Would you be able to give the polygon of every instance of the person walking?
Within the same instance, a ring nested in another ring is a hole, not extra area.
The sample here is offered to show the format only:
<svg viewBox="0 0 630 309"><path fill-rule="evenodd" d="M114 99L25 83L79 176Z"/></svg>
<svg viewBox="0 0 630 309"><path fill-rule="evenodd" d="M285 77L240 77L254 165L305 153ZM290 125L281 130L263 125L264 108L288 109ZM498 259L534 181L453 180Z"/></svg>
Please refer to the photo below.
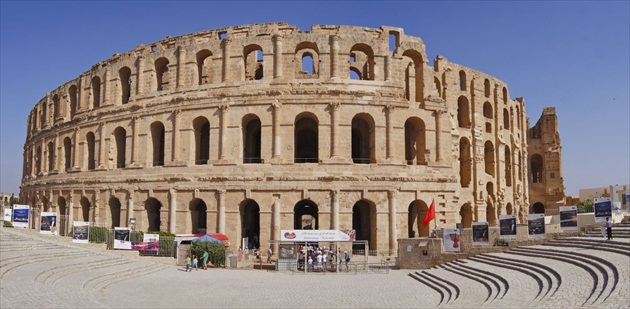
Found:
<svg viewBox="0 0 630 309"><path fill-rule="evenodd" d="M194 269L198 270L198 257L195 255L193 255L192 268L196 268Z"/></svg>
<svg viewBox="0 0 630 309"><path fill-rule="evenodd" d="M610 217L607 217L606 226L607 236L607 240L611 240L612 238L612 220L611 222Z"/></svg>
<svg viewBox="0 0 630 309"><path fill-rule="evenodd" d="M350 271L349 270L349 266L348 264L350 260L350 256L347 251L344 251L344 257L346 269L346 272Z"/></svg>
<svg viewBox="0 0 630 309"><path fill-rule="evenodd" d="M186 266L185 271L188 272L192 269L190 269L191 263L191 259L189 255L187 255L186 260Z"/></svg>
<svg viewBox="0 0 630 309"><path fill-rule="evenodd" d="M267 253L267 262L268 264L271 263L272 256L273 252L271 247L269 247Z"/></svg>
<svg viewBox="0 0 630 309"><path fill-rule="evenodd" d="M207 260L208 262L209 255L208 251L204 251L202 258L202 264L203 262L202 266L204 270L207 270Z"/></svg>

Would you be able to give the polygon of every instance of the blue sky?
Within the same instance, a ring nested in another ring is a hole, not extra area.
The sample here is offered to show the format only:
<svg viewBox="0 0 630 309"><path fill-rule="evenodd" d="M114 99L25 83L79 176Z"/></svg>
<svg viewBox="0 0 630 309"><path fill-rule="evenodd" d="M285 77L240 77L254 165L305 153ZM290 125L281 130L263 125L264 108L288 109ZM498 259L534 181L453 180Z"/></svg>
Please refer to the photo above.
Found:
<svg viewBox="0 0 630 309"><path fill-rule="evenodd" d="M94 64L142 44L148 44L165 38L199 31L243 24L285 21L307 31L314 24L354 25L377 28L382 25L403 27L406 34L420 37L425 41L429 60L440 54L452 61L492 75L506 82L512 98L524 97L531 126L535 124L545 106L556 106L558 115L563 159L563 173L567 194L577 195L579 189L630 183L630 1L545 1L509 2L487 1L399 1L323 1L237 2L181 1L139 2L105 1L2 1L0 12L0 192L19 193L27 116L36 102L58 86L88 70Z"/></svg>

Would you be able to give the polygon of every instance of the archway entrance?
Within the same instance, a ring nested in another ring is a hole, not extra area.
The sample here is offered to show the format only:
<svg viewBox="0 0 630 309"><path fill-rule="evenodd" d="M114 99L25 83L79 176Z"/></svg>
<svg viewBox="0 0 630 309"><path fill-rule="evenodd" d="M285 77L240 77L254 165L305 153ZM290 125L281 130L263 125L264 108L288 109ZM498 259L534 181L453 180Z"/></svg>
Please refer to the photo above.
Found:
<svg viewBox="0 0 630 309"><path fill-rule="evenodd" d="M532 213L536 214L540 214L540 213L544 214L545 212L545 207L542 203L538 202L532 206Z"/></svg>
<svg viewBox="0 0 630 309"><path fill-rule="evenodd" d="M120 223L121 204L118 198L113 197L109 199L109 204L111 216L111 226L112 228L121 226Z"/></svg>
<svg viewBox="0 0 630 309"><path fill-rule="evenodd" d="M365 200L361 200L356 202L352 209L352 227L355 231L357 241L362 240L366 240L371 250L377 250L376 237L376 231L374 227L376 227L376 219L374 206ZM364 246L360 244L353 244L353 250L365 250Z"/></svg>
<svg viewBox="0 0 630 309"><path fill-rule="evenodd" d="M427 204L423 201L419 200L416 200L409 204L408 211L408 238L421 237L429 237L430 225L428 225L425 227L421 224L428 210Z"/></svg>
<svg viewBox="0 0 630 309"><path fill-rule="evenodd" d="M249 200L244 202L241 206L241 234L243 238L247 237L247 248L251 249L260 248L260 208L258 204L253 200Z"/></svg>
<svg viewBox="0 0 630 309"><path fill-rule="evenodd" d="M470 203L466 203L460 208L460 212L461 222L464 228L470 228L472 227L473 215L472 207L471 207Z"/></svg>
<svg viewBox="0 0 630 309"><path fill-rule="evenodd" d="M148 231L160 231L161 220L160 216L160 212L162 205L156 198L150 198L145 201L145 209L147 213L148 223Z"/></svg>
<svg viewBox="0 0 630 309"><path fill-rule="evenodd" d="M315 230L319 229L318 207L315 203L309 200L302 200L295 205L294 210L294 229L315 229Z"/></svg>
<svg viewBox="0 0 630 309"><path fill-rule="evenodd" d="M80 202L82 209L82 218L84 222L90 222L90 209L91 205L87 197L82 197L80 201Z"/></svg>
<svg viewBox="0 0 630 309"><path fill-rule="evenodd" d="M207 233L207 218L206 214L207 210L207 206L203 200L199 199L193 199L189 205L190 214L191 218L192 232L193 234L202 233Z"/></svg>

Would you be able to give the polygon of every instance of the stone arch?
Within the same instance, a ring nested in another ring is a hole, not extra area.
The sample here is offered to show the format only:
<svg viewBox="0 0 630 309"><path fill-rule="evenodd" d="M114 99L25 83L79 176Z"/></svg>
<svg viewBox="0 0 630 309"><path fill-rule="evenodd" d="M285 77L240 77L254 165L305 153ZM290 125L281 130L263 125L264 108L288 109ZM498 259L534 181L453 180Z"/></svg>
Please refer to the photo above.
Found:
<svg viewBox="0 0 630 309"><path fill-rule="evenodd" d="M312 42L302 42L297 45L295 50L296 78L304 78L317 77L319 72L319 51L316 43Z"/></svg>
<svg viewBox="0 0 630 309"><path fill-rule="evenodd" d="M376 208L374 203L363 198L355 203L352 208L352 229L355 230L356 236L356 240L367 240L370 250L377 250L377 236L376 229L377 225L376 218ZM362 249L361 246L353 246L353 250Z"/></svg>
<svg viewBox="0 0 630 309"><path fill-rule="evenodd" d="M248 248L260 248L260 206L255 200L249 199L242 202L240 206L241 228L241 235L248 238Z"/></svg>
<svg viewBox="0 0 630 309"><path fill-rule="evenodd" d="M424 201L420 200L415 200L409 204L408 209L408 238L421 237L428 237L430 230L430 224L425 227L421 224L428 210L428 206Z"/></svg>
<svg viewBox="0 0 630 309"><path fill-rule="evenodd" d="M508 96L507 89L508 88L504 87L502 89L502 99L504 104L507 104Z"/></svg>
<svg viewBox="0 0 630 309"><path fill-rule="evenodd" d="M374 53L372 49L369 45L363 43L359 43L352 46L350 50L350 55L355 60L350 63L350 67L356 69L355 72L359 71L358 72L361 80L375 80L374 67Z"/></svg>
<svg viewBox="0 0 630 309"><path fill-rule="evenodd" d="M509 130L510 130L510 114L507 108L504 108L503 111L503 123L504 129Z"/></svg>
<svg viewBox="0 0 630 309"><path fill-rule="evenodd" d="M256 44L250 44L243 48L244 74L245 80L262 80L264 77L264 67L263 48Z"/></svg>
<svg viewBox="0 0 630 309"><path fill-rule="evenodd" d="M317 204L310 200L305 199L298 202L294 207L294 229L298 229L319 230L319 208Z"/></svg>
<svg viewBox="0 0 630 309"><path fill-rule="evenodd" d="M533 154L531 157L530 170L532 183L544 183L544 176L543 178L544 166L543 157L539 154Z"/></svg>
<svg viewBox="0 0 630 309"><path fill-rule="evenodd" d="M130 68L126 66L124 66L119 70L119 74L121 94L121 104L126 104L129 102L131 95L131 83L132 85L131 75L132 73Z"/></svg>
<svg viewBox="0 0 630 309"><path fill-rule="evenodd" d="M40 174L42 171L42 151L41 146L37 146L35 157L36 174Z"/></svg>
<svg viewBox="0 0 630 309"><path fill-rule="evenodd" d="M505 178L507 188L512 186L512 154L509 146L506 145L504 150L505 162Z"/></svg>
<svg viewBox="0 0 630 309"><path fill-rule="evenodd" d="M486 78L484 81L484 96L488 98L490 97L491 88L490 81Z"/></svg>
<svg viewBox="0 0 630 309"><path fill-rule="evenodd" d="M115 143L111 144L115 149L116 158L115 163L115 168L124 168L126 165L126 130L122 127L117 127L113 132Z"/></svg>
<svg viewBox="0 0 630 309"><path fill-rule="evenodd" d="M535 203L531 206L530 214L531 213L538 214L542 213L543 215L545 212L545 207L543 203L539 202Z"/></svg>
<svg viewBox="0 0 630 309"><path fill-rule="evenodd" d="M375 147L376 149L375 140L375 124L372 116L366 113L361 113L354 116L352 120L351 129L352 159L355 164L368 164L376 162Z"/></svg>
<svg viewBox="0 0 630 309"><path fill-rule="evenodd" d="M191 222L191 233L195 234L200 233L207 233L207 212L208 208L206 204L203 200L198 198L195 198L189 202L189 207Z"/></svg>
<svg viewBox="0 0 630 309"><path fill-rule="evenodd" d="M426 165L427 161L425 156L426 148L426 132L424 123L419 117L409 117L405 123L405 159L408 165Z"/></svg>
<svg viewBox="0 0 630 309"><path fill-rule="evenodd" d="M439 97L442 97L442 90L441 83L438 77L434 77L434 81L435 87Z"/></svg>
<svg viewBox="0 0 630 309"><path fill-rule="evenodd" d="M458 79L460 91L466 91L467 87L466 75L465 71L461 70L459 72L459 81Z"/></svg>
<svg viewBox="0 0 630 309"><path fill-rule="evenodd" d="M464 228L470 228L472 227L473 217L473 209L470 203L466 203L461 206L459 214L460 216L460 222Z"/></svg>
<svg viewBox="0 0 630 309"><path fill-rule="evenodd" d="M146 210L148 226L147 231L159 232L162 223L161 220L161 211L162 205L160 201L155 198L151 197L145 201L145 210Z"/></svg>
<svg viewBox="0 0 630 309"><path fill-rule="evenodd" d="M304 112L296 116L294 127L294 163L315 163L319 162L318 153L319 146L318 129L318 120L316 116L309 112Z"/></svg>
<svg viewBox="0 0 630 309"><path fill-rule="evenodd" d="M207 118L200 116L195 118L192 123L193 127L195 144L195 165L204 165L209 163L210 143L210 124Z"/></svg>
<svg viewBox="0 0 630 309"><path fill-rule="evenodd" d="M488 198L486 202L486 218L489 225L496 225L497 221L497 211L495 207L495 205L492 199Z"/></svg>
<svg viewBox="0 0 630 309"><path fill-rule="evenodd" d="M460 138L459 147L460 179L460 183L461 187L465 188L469 187L472 179L472 166L471 145L469 141L466 137Z"/></svg>
<svg viewBox="0 0 630 309"><path fill-rule="evenodd" d="M406 64L405 79L406 91L408 100L418 102L422 102L424 98L423 87L424 89L423 67L424 63L423 58L421 53L415 50L410 49L403 52L403 58Z"/></svg>
<svg viewBox="0 0 630 309"><path fill-rule="evenodd" d="M64 197L60 196L59 196L57 200L57 204L59 208L58 211L59 219L57 220L58 224L59 235L64 237L67 233L68 227L68 223L69 208Z"/></svg>
<svg viewBox="0 0 630 309"><path fill-rule="evenodd" d="M122 208L121 203L119 199L113 196L109 199L108 203L110 211L111 224L111 228L120 227L124 225L121 225L121 210Z"/></svg>
<svg viewBox="0 0 630 309"><path fill-rule="evenodd" d="M82 215L81 219L85 222L90 222L90 218L91 204L88 198L84 196L83 196L80 201L80 203L82 211Z"/></svg>
<svg viewBox="0 0 630 309"><path fill-rule="evenodd" d="M40 119L40 127L43 128L46 126L48 118L47 104L45 102L41 104L41 113L42 115Z"/></svg>
<svg viewBox="0 0 630 309"><path fill-rule="evenodd" d="M256 115L252 114L248 114L243 117L242 122L243 158L243 163L262 163L261 152L262 145L261 124L260 118Z"/></svg>
<svg viewBox="0 0 630 309"><path fill-rule="evenodd" d="M96 165L95 148L95 136L93 132L88 132L86 135L86 142L87 146L86 151L87 166L88 170L94 170Z"/></svg>
<svg viewBox="0 0 630 309"><path fill-rule="evenodd" d="M55 152L55 146L53 142L51 140L47 145L47 156L48 168L47 170L50 174L50 172L54 171L55 167L55 157L56 159Z"/></svg>
<svg viewBox="0 0 630 309"><path fill-rule="evenodd" d="M197 77L197 81L199 85L209 84L212 78L211 73L212 52L208 49L204 49L196 53L196 62L197 68L196 73Z"/></svg>
<svg viewBox="0 0 630 309"><path fill-rule="evenodd" d="M496 175L495 174L495 155L494 146L492 142L490 141L486 141L484 145L484 151L485 173L492 176Z"/></svg>
<svg viewBox="0 0 630 309"><path fill-rule="evenodd" d="M78 109L78 99L77 93L78 95L77 86L75 85L71 85L68 90L69 97L70 101L70 118L73 119Z"/></svg>
<svg viewBox="0 0 630 309"><path fill-rule="evenodd" d="M157 86L157 91L161 91L170 90L170 79L169 60L165 57L161 57L155 61L156 82Z"/></svg>
<svg viewBox="0 0 630 309"><path fill-rule="evenodd" d="M471 124L470 115L470 105L467 98L464 96L460 96L458 99L458 108L457 112L458 126L461 128L470 128Z"/></svg>
<svg viewBox="0 0 630 309"><path fill-rule="evenodd" d="M101 81L99 77L98 76L94 76L91 81L91 88L92 102L93 108L97 108L100 107L101 97Z"/></svg>
<svg viewBox="0 0 630 309"><path fill-rule="evenodd" d="M506 205L506 214L508 215L512 215L514 211L513 208L512 204L508 202Z"/></svg>
<svg viewBox="0 0 630 309"><path fill-rule="evenodd" d="M72 167L72 142L70 138L71 137L65 137L63 141L64 157L64 169L65 171L69 171Z"/></svg>
<svg viewBox="0 0 630 309"><path fill-rule="evenodd" d="M53 104L53 123L57 118L62 116L61 112L60 99L58 94L54 94L52 98Z"/></svg>
<svg viewBox="0 0 630 309"><path fill-rule="evenodd" d="M152 123L150 127L151 133L151 139L152 145L151 149L152 153L152 166L163 166L165 161L165 126L159 121L157 121Z"/></svg>

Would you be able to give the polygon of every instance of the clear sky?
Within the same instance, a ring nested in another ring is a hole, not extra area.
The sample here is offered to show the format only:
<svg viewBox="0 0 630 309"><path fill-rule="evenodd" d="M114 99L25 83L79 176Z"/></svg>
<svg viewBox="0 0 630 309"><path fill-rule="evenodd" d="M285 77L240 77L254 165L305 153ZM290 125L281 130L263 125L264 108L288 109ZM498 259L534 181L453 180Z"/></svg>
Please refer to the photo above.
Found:
<svg viewBox="0 0 630 309"><path fill-rule="evenodd" d="M507 83L511 98L525 97L527 113L533 126L542 113L543 107L556 106L562 147L564 181L567 195L577 195L579 189L630 183L630 1L528 1L524 2L474 1L355 1L277 2L255 1L246 2L170 1L0 1L0 192L18 194L22 172L23 147L25 140L27 116L34 105L50 91L90 69L93 64L132 49L141 44L148 44L165 38L205 30L245 24L284 21L309 31L312 24L352 25L377 28L383 25L402 27L406 33L424 39L430 64L438 53L452 61L492 75Z"/></svg>

